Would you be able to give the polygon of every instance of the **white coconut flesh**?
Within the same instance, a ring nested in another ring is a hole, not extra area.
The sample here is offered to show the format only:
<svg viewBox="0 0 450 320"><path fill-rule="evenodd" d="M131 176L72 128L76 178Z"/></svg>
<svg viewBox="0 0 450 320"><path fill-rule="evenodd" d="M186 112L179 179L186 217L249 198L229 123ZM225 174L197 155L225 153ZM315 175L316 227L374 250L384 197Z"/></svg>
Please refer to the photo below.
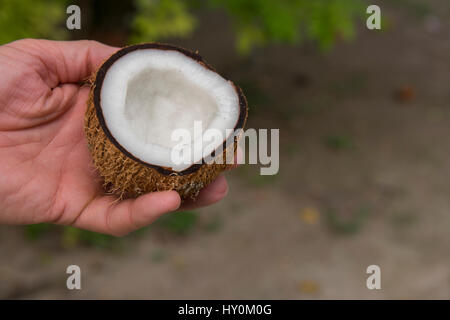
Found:
<svg viewBox="0 0 450 320"><path fill-rule="evenodd" d="M239 98L233 84L193 59L175 50L139 49L126 54L115 61L105 74L100 93L101 109L107 128L118 144L136 158L148 164L170 168L174 171L182 171L199 162L223 144L235 127L240 114ZM171 135L177 129L189 130L191 139L184 144L190 147L192 157L186 157L182 163L176 163L172 156L172 150L182 142ZM206 134L208 129L214 129L215 140ZM198 131L199 125L195 126L195 121L201 121L202 131ZM219 132L222 139L216 139Z"/></svg>

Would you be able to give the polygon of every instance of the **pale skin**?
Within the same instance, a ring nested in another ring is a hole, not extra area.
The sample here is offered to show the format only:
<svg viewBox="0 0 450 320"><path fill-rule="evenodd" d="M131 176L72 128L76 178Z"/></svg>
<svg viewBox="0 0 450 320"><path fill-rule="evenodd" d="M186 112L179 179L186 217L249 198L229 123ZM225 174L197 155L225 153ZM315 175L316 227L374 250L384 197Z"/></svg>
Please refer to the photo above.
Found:
<svg viewBox="0 0 450 320"><path fill-rule="evenodd" d="M93 167L83 130L84 115L89 92L88 86L82 84L98 67L108 57L118 49L93 41L74 41L66 42L26 39L0 46L0 224L21 224L52 223L72 226L111 235L122 236L151 223L163 214L177 210L205 206L215 203L225 196L228 188L225 178L221 176L201 192L197 201L183 204L177 192L171 191L150 193L137 198L119 201L113 196L105 194L102 188L101 180Z"/></svg>

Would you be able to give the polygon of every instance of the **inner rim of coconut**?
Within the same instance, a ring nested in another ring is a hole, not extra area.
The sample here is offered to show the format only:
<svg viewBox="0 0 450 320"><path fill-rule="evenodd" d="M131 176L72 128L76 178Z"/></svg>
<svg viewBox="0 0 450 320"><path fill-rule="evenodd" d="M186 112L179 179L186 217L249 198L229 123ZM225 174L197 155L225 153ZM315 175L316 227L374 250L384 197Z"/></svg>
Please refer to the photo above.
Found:
<svg viewBox="0 0 450 320"><path fill-rule="evenodd" d="M138 159L148 164L170 168L174 171L181 171L200 161L216 150L228 137L237 124L240 115L239 96L233 84L195 60L175 50L139 49L126 54L118 59L108 68L103 81L100 96L102 113L107 127L114 138L121 146ZM180 141L172 140L172 132L177 129L186 129L191 133L190 147L192 156L191 161L176 164L171 157L172 150ZM222 142L214 144L205 134L206 129L214 129L221 133ZM202 121L203 135L194 130L194 121Z"/></svg>

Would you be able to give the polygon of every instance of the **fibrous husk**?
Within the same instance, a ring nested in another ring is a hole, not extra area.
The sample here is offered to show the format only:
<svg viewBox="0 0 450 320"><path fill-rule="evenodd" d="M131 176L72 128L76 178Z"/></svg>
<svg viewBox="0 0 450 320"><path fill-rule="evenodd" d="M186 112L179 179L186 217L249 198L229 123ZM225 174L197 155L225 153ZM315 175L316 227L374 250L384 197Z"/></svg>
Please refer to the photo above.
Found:
<svg viewBox="0 0 450 320"><path fill-rule="evenodd" d="M87 110L85 116L85 132L90 152L92 156L94 165L102 179L106 191L117 195L122 198L136 197L149 192L172 190L178 191L182 199L196 198L200 190L216 179L221 172L231 168L233 164L204 163L187 172L181 174L170 170L170 168L156 168L131 157L119 149L114 140L110 138L99 120L97 109L100 107L95 105L94 93L97 73L90 79L91 89L87 105ZM237 139L227 144L223 150L224 158L226 153L235 152L237 145ZM242 106L244 106L245 112L242 129L246 120L247 114L247 103L240 89L235 86L240 96ZM190 53L206 66L210 68L196 53ZM169 50L178 50L179 48L166 45ZM161 46L159 43L154 45Z"/></svg>

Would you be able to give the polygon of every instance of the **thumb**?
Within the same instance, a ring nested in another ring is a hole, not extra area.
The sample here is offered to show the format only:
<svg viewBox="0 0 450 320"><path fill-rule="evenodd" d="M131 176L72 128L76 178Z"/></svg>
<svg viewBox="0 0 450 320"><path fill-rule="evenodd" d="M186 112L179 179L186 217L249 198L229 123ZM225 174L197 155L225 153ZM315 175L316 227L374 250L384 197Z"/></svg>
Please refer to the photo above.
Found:
<svg viewBox="0 0 450 320"><path fill-rule="evenodd" d="M165 191L163 192L155 192L143 195L135 199L131 199L120 201L111 196L103 196L92 201L81 213L73 224L76 227L106 234L118 236L122 236L145 226L151 223L163 214L176 210L180 206L181 200L177 192L173 191Z"/></svg>

